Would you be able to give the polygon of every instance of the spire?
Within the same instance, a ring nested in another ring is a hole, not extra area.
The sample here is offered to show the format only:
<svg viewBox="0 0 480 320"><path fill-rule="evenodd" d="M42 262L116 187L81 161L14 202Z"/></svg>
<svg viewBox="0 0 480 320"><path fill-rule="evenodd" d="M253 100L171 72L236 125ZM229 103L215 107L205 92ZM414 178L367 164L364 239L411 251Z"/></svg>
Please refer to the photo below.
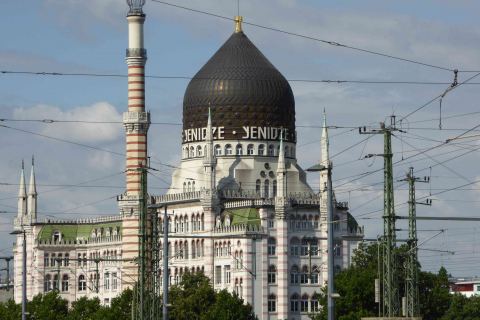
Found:
<svg viewBox="0 0 480 320"><path fill-rule="evenodd" d="M213 146L213 131L212 122L211 109L209 106L208 112L208 116L206 132L205 138L206 146L206 151L204 157L204 166L206 179L205 186L207 189L214 190L216 186L215 175L216 165L216 161L215 152Z"/></svg>
<svg viewBox="0 0 480 320"><path fill-rule="evenodd" d="M24 163L22 159L22 166L20 180L19 185L18 202L18 206L17 207L18 211L17 215L19 219L27 214L27 200L26 187L25 180L24 167Z"/></svg>
<svg viewBox="0 0 480 320"><path fill-rule="evenodd" d="M34 158L32 155L32 162L30 178L29 184L28 199L28 206L27 204L28 211L28 215L31 217L32 221L36 220L37 198L36 183L35 179L34 162Z"/></svg>
<svg viewBox="0 0 480 320"><path fill-rule="evenodd" d="M238 15L234 17L235 25L235 33L243 32L242 31L242 27L243 17L239 15Z"/></svg>
<svg viewBox="0 0 480 320"><path fill-rule="evenodd" d="M328 166L330 161L329 156L329 143L328 130L326 118L326 113L324 108L323 115L323 123L322 127L321 144L321 155L320 159L321 159L320 163L325 166Z"/></svg>
<svg viewBox="0 0 480 320"><path fill-rule="evenodd" d="M285 172L285 151L283 143L283 130L281 130L280 136L280 140L279 151L277 169L277 173L282 172L282 173Z"/></svg>

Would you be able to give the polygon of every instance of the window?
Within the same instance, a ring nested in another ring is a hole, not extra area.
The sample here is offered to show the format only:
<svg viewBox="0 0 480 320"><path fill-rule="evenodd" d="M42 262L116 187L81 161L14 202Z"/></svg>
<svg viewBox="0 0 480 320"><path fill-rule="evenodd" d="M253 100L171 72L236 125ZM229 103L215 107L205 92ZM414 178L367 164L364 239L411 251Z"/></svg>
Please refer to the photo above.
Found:
<svg viewBox="0 0 480 320"><path fill-rule="evenodd" d="M277 195L277 180L273 180L273 189L272 187L273 191L272 189L273 195L273 197L276 197Z"/></svg>
<svg viewBox="0 0 480 320"><path fill-rule="evenodd" d="M293 284L298 284L299 280L299 273L298 275L299 270L297 266L295 265L293 266L292 266L290 274L290 283Z"/></svg>
<svg viewBox="0 0 480 320"><path fill-rule="evenodd" d="M299 254L299 244L300 246L299 239L295 237L291 239L290 246L290 254L294 256L298 256Z"/></svg>
<svg viewBox="0 0 480 320"><path fill-rule="evenodd" d="M215 155L219 156L220 155L222 154L222 150L220 145L215 145L214 149L215 153Z"/></svg>
<svg viewBox="0 0 480 320"><path fill-rule="evenodd" d="M217 284L221 284L221 266L216 266L215 269L215 283Z"/></svg>
<svg viewBox="0 0 480 320"><path fill-rule="evenodd" d="M314 265L312 268L312 270L310 280L312 284L318 284L319 278L319 267L318 267Z"/></svg>
<svg viewBox="0 0 480 320"><path fill-rule="evenodd" d="M276 267L274 265L270 265L268 269L267 279L269 284L275 284L276 282Z"/></svg>
<svg viewBox="0 0 480 320"><path fill-rule="evenodd" d="M115 291L117 290L118 286L118 279L117 274L118 273L114 272L112 274L112 290Z"/></svg>
<svg viewBox="0 0 480 320"><path fill-rule="evenodd" d="M276 253L276 242L275 238L271 237L269 238L268 239L268 255L275 255Z"/></svg>
<svg viewBox="0 0 480 320"><path fill-rule="evenodd" d="M85 253L83 253L83 265L84 267L87 266L87 254Z"/></svg>
<svg viewBox="0 0 480 320"><path fill-rule="evenodd" d="M301 299L300 302L300 311L303 312L308 312L308 302L309 298L307 294L303 294Z"/></svg>
<svg viewBox="0 0 480 320"><path fill-rule="evenodd" d="M309 246L308 241L307 239L302 239L302 241L300 251L300 255L303 256L308 256L309 252L308 247Z"/></svg>
<svg viewBox="0 0 480 320"><path fill-rule="evenodd" d="M247 154L249 155L253 155L254 153L254 148L253 144L249 144L247 147Z"/></svg>
<svg viewBox="0 0 480 320"><path fill-rule="evenodd" d="M308 268L306 265L302 267L302 271L300 275L300 282L301 284L305 284L308 283L308 277L309 273Z"/></svg>
<svg viewBox="0 0 480 320"><path fill-rule="evenodd" d="M340 242L336 242L335 244L334 242L334 254L335 256L340 257L342 255L341 244Z"/></svg>
<svg viewBox="0 0 480 320"><path fill-rule="evenodd" d="M264 183L264 197L267 198L269 197L269 181L267 178Z"/></svg>
<svg viewBox="0 0 480 320"><path fill-rule="evenodd" d="M59 278L57 273L55 276L54 274L53 281L53 290L59 290Z"/></svg>
<svg viewBox="0 0 480 320"><path fill-rule="evenodd" d="M259 195L260 193L261 186L261 182L258 178L256 181L256 194Z"/></svg>
<svg viewBox="0 0 480 320"><path fill-rule="evenodd" d="M53 267L55 266L56 261L56 257L55 253L53 253L51 254L51 258L50 262L51 261L50 265Z"/></svg>
<svg viewBox="0 0 480 320"><path fill-rule="evenodd" d="M190 148L190 157L195 157L195 150L193 146L191 147Z"/></svg>
<svg viewBox="0 0 480 320"><path fill-rule="evenodd" d="M64 266L69 266L69 253L66 253L64 259Z"/></svg>
<svg viewBox="0 0 480 320"><path fill-rule="evenodd" d="M47 267L49 266L49 255L50 254L46 253L44 255L44 266Z"/></svg>
<svg viewBox="0 0 480 320"><path fill-rule="evenodd" d="M274 294L270 294L268 297L268 312L276 312L276 296Z"/></svg>
<svg viewBox="0 0 480 320"><path fill-rule="evenodd" d="M290 311L293 312L298 312L298 298L299 300L298 293L297 295L296 293L292 295L290 301Z"/></svg>
<svg viewBox="0 0 480 320"><path fill-rule="evenodd" d="M53 236L53 241L56 242L62 241L61 240L61 233L58 231L54 231L53 235L52 238Z"/></svg>
<svg viewBox="0 0 480 320"><path fill-rule="evenodd" d="M62 278L62 292L65 292L69 290L69 278L67 274L64 274Z"/></svg>
<svg viewBox="0 0 480 320"><path fill-rule="evenodd" d="M225 147L225 155L232 155L232 146L229 144L228 143Z"/></svg>
<svg viewBox="0 0 480 320"><path fill-rule="evenodd" d="M108 272L107 271L104 275L104 290L110 290L110 273Z"/></svg>
<svg viewBox="0 0 480 320"><path fill-rule="evenodd" d="M268 219L268 228L274 228L275 224L274 223L274 218L272 217Z"/></svg>
<svg viewBox="0 0 480 320"><path fill-rule="evenodd" d="M318 240L314 238L310 240L310 248L311 254L312 256L316 256L319 255L318 246Z"/></svg>
<svg viewBox="0 0 480 320"><path fill-rule="evenodd" d="M44 279L44 292L48 292L51 291L52 287L51 279L51 275L49 274L47 274Z"/></svg>
<svg viewBox="0 0 480 320"><path fill-rule="evenodd" d="M86 291L87 289L87 280L85 280L85 275L81 274L78 278L78 291Z"/></svg>
<svg viewBox="0 0 480 320"><path fill-rule="evenodd" d="M268 155L270 156L274 156L274 147L273 145L269 145L268 150Z"/></svg>
<svg viewBox="0 0 480 320"><path fill-rule="evenodd" d="M238 144L236 147L236 155L243 155L243 148L241 144Z"/></svg>
<svg viewBox="0 0 480 320"><path fill-rule="evenodd" d="M310 311L313 312L318 312L319 310L319 306L318 297L316 293L314 293L310 302L311 307Z"/></svg>
<svg viewBox="0 0 480 320"><path fill-rule="evenodd" d="M285 146L284 151L285 149L284 154L284 156L287 157L289 156L289 147L287 146Z"/></svg>
<svg viewBox="0 0 480 320"><path fill-rule="evenodd" d="M202 147L201 146L197 146L197 157L201 157L202 155Z"/></svg>
<svg viewBox="0 0 480 320"><path fill-rule="evenodd" d="M63 254L59 253L57 258L57 262L60 267L63 265L62 255Z"/></svg>
<svg viewBox="0 0 480 320"><path fill-rule="evenodd" d="M263 156L265 152L265 146L262 144L260 144L258 148L258 155Z"/></svg>
<svg viewBox="0 0 480 320"><path fill-rule="evenodd" d="M225 283L229 284L231 281L231 274L230 265L226 265L224 266L224 270L225 276L224 274Z"/></svg>

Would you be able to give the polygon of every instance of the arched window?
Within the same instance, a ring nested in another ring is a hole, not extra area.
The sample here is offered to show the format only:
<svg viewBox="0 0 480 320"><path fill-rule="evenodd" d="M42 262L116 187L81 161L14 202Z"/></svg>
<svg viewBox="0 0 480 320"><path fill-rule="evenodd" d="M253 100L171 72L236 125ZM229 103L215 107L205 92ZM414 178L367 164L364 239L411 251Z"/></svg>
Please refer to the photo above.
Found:
<svg viewBox="0 0 480 320"><path fill-rule="evenodd" d="M273 191L273 197L277 196L277 180L273 180L272 193Z"/></svg>
<svg viewBox="0 0 480 320"><path fill-rule="evenodd" d="M300 282L301 284L305 284L309 282L308 281L309 272L308 268L305 264L302 268L302 270L300 276Z"/></svg>
<svg viewBox="0 0 480 320"><path fill-rule="evenodd" d="M299 297L297 293L295 293L291 296L290 303L290 311L293 312L298 312L298 303Z"/></svg>
<svg viewBox="0 0 480 320"><path fill-rule="evenodd" d="M269 145L268 148L268 155L270 156L274 156L274 147L273 145Z"/></svg>
<svg viewBox="0 0 480 320"><path fill-rule="evenodd" d="M56 261L56 257L55 253L53 253L51 254L51 258L50 262L51 261L50 265L53 267L55 266Z"/></svg>
<svg viewBox="0 0 480 320"><path fill-rule="evenodd" d="M53 290L59 290L59 279L58 274L55 274L53 278Z"/></svg>
<svg viewBox="0 0 480 320"><path fill-rule="evenodd" d="M59 242L63 239L61 239L61 235L60 231L54 231L53 234L52 238L53 242Z"/></svg>
<svg viewBox="0 0 480 320"><path fill-rule="evenodd" d="M308 256L309 252L309 244L307 239L303 238L301 243L300 254L302 256Z"/></svg>
<svg viewBox="0 0 480 320"><path fill-rule="evenodd" d="M249 155L253 155L254 153L254 148L253 144L249 144L247 147L247 154Z"/></svg>
<svg viewBox="0 0 480 320"><path fill-rule="evenodd" d="M189 181L188 183L187 192L191 192L191 182Z"/></svg>
<svg viewBox="0 0 480 320"><path fill-rule="evenodd" d="M269 181L267 178L264 182L264 196L265 198L269 198Z"/></svg>
<svg viewBox="0 0 480 320"><path fill-rule="evenodd" d="M311 278L310 279L312 284L318 284L319 278L319 267L315 266L312 266Z"/></svg>
<svg viewBox="0 0 480 320"><path fill-rule="evenodd" d="M196 251L195 240L192 240L191 243L191 253L192 259L195 259L196 257Z"/></svg>
<svg viewBox="0 0 480 320"><path fill-rule="evenodd" d="M260 194L261 186L261 181L262 180L258 179L256 181L256 194L258 195Z"/></svg>
<svg viewBox="0 0 480 320"><path fill-rule="evenodd" d="M243 155L243 148L241 144L237 144L236 149L236 155Z"/></svg>
<svg viewBox="0 0 480 320"><path fill-rule="evenodd" d="M272 237L271 237L269 238L268 239L268 255L275 255L276 253L276 239Z"/></svg>
<svg viewBox="0 0 480 320"><path fill-rule="evenodd" d="M183 150L183 156L184 158L188 158L188 152L189 154L188 149L188 147L185 147Z"/></svg>
<svg viewBox="0 0 480 320"><path fill-rule="evenodd" d="M294 265L295 266L292 266L290 274L290 283L293 284L298 284L299 282L299 271L298 266Z"/></svg>
<svg viewBox="0 0 480 320"><path fill-rule="evenodd" d="M303 312L308 312L308 299L309 301L308 293L307 295L306 293L302 295L300 302L300 311Z"/></svg>
<svg viewBox="0 0 480 320"><path fill-rule="evenodd" d="M275 266L274 265L270 265L268 269L267 279L269 284L272 284L276 283L276 271L277 271Z"/></svg>
<svg viewBox="0 0 480 320"><path fill-rule="evenodd" d="M317 229L319 228L319 215L315 215L314 220L314 228Z"/></svg>
<svg viewBox="0 0 480 320"><path fill-rule="evenodd" d="M49 258L49 253L45 253L44 256L44 266L47 267L49 266L49 261L50 263Z"/></svg>
<svg viewBox="0 0 480 320"><path fill-rule="evenodd" d="M341 242L337 241L335 241L334 244L334 255L338 257L340 257L342 254L342 247Z"/></svg>
<svg viewBox="0 0 480 320"><path fill-rule="evenodd" d="M66 253L64 259L64 266L69 266L69 253Z"/></svg>
<svg viewBox="0 0 480 320"><path fill-rule="evenodd" d="M290 242L290 254L293 256L298 256L299 254L299 250L300 242L298 238L297 237L293 237Z"/></svg>
<svg viewBox="0 0 480 320"><path fill-rule="evenodd" d="M183 184L183 192L187 192L187 185L185 181Z"/></svg>
<svg viewBox="0 0 480 320"><path fill-rule="evenodd" d="M222 154L222 150L220 145L216 144L218 145L215 145L214 149L215 153L215 155L220 156Z"/></svg>
<svg viewBox="0 0 480 320"><path fill-rule="evenodd" d="M69 278L67 274L64 274L62 278L62 292L65 292L69 290Z"/></svg>
<svg viewBox="0 0 480 320"><path fill-rule="evenodd" d="M312 238L311 240L310 238L310 247L311 255L314 256L315 256L319 255L318 244L318 240L316 238Z"/></svg>
<svg viewBox="0 0 480 320"><path fill-rule="evenodd" d="M285 157L289 157L289 147L287 146L285 146L284 151L285 149L284 154Z"/></svg>
<svg viewBox="0 0 480 320"><path fill-rule="evenodd" d="M225 147L225 155L232 155L232 146L229 144L228 143Z"/></svg>
<svg viewBox="0 0 480 320"><path fill-rule="evenodd" d="M319 296L318 294L314 292L312 295L310 303L311 304L311 308L310 311L313 312L318 312L319 310Z"/></svg>
<svg viewBox="0 0 480 320"><path fill-rule="evenodd" d="M52 287L51 279L51 275L50 274L46 274L48 275L45 275L44 282L44 292L48 292L51 291Z"/></svg>
<svg viewBox="0 0 480 320"><path fill-rule="evenodd" d="M191 158L195 157L195 149L192 145L190 148L190 157L193 157Z"/></svg>
<svg viewBox="0 0 480 320"><path fill-rule="evenodd" d="M199 144L199 146L197 146L196 150L197 150L196 154L197 152L197 157L201 157L202 155L202 148Z"/></svg>
<svg viewBox="0 0 480 320"><path fill-rule="evenodd" d="M274 294L270 294L268 297L268 312L276 312L276 296Z"/></svg>
<svg viewBox="0 0 480 320"><path fill-rule="evenodd" d="M264 144L260 144L258 147L258 155L263 156L265 153L265 146Z"/></svg>

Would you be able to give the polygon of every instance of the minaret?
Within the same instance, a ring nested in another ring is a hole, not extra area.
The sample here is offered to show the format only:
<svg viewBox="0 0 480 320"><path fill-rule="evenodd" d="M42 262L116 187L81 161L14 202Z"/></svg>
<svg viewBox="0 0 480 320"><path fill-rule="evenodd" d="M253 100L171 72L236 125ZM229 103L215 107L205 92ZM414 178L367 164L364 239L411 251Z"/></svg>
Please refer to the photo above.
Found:
<svg viewBox="0 0 480 320"><path fill-rule="evenodd" d="M205 137L206 145L206 150L203 163L204 167L205 179L205 189L209 190L213 193L216 188L215 174L217 161L214 151L213 144L213 133L211 113L210 107L208 113L208 118L206 132L206 139Z"/></svg>
<svg viewBox="0 0 480 320"><path fill-rule="evenodd" d="M15 229L20 229L22 222L24 218L27 214L27 197L25 180L24 167L24 163L22 159L22 166L20 180L19 184L18 201L18 206L17 219L15 219Z"/></svg>
<svg viewBox="0 0 480 320"><path fill-rule="evenodd" d="M285 159L285 150L283 142L283 129L280 135L280 140L278 160L276 173L277 181L277 191L275 199L275 211L277 215L284 217L286 213L285 211L287 204L287 186L286 175L287 173Z"/></svg>
<svg viewBox="0 0 480 320"><path fill-rule="evenodd" d="M126 62L128 66L128 111L123 114L123 121L126 131L126 187L127 195L140 196L141 190L140 168L147 165L147 135L150 123L150 114L145 111L145 74L144 69L147 58L146 51L144 47L144 36L143 27L145 19L145 15L142 10L145 0L127 0L130 9L127 15L128 25L128 48L126 51Z"/></svg>
<svg viewBox="0 0 480 320"><path fill-rule="evenodd" d="M328 234L327 233L328 226L327 221L327 205L328 193L327 189L328 177L328 170L320 171L320 188L319 192L320 196L320 233L322 239L326 239ZM328 130L325 109L323 115L323 121L321 137L321 145L320 164L325 167L328 167L330 164L329 151L329 143ZM324 262L321 274L320 275L321 279L321 283L325 284L328 278L327 259L328 247L327 240L320 240L320 253Z"/></svg>
<svg viewBox="0 0 480 320"><path fill-rule="evenodd" d="M129 261L139 258L139 213L142 207L143 196L142 179L142 172L144 167L148 166L147 159L147 135L150 123L150 115L145 109L145 73L144 69L147 58L146 51L144 47L144 28L145 15L142 10L145 0L127 0L130 9L127 14L128 28L128 48L126 52L126 62L128 66L128 111L123 114L123 121L126 132L126 192L118 198L120 210L123 217L122 228L122 258ZM123 288L131 288L138 276L138 268L134 262L124 262L122 266L122 274ZM143 184L146 189L146 183Z"/></svg>
<svg viewBox="0 0 480 320"><path fill-rule="evenodd" d="M29 218L29 222L36 222L37 214L37 197L36 184L34 166L34 158L32 155L32 161L30 178L29 185L28 197L27 210L27 214Z"/></svg>

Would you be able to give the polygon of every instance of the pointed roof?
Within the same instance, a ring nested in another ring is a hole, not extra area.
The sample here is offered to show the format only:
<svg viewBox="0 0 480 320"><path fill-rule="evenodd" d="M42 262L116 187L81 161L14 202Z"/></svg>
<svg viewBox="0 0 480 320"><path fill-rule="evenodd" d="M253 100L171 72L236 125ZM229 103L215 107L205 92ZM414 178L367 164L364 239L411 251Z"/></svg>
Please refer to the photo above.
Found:
<svg viewBox="0 0 480 320"><path fill-rule="evenodd" d="M21 175L19 185L19 190L18 197L21 198L25 198L26 196L26 187L25 180L24 167L24 163L22 159L22 164Z"/></svg>
<svg viewBox="0 0 480 320"><path fill-rule="evenodd" d="M322 127L321 144L321 159L320 163L325 166L329 166L329 142L328 131L325 108L323 114L323 123Z"/></svg>
<svg viewBox="0 0 480 320"><path fill-rule="evenodd" d="M29 186L29 190L28 194L31 195L37 195L36 186L35 174L34 167L34 158L32 155L32 164L31 169Z"/></svg>

